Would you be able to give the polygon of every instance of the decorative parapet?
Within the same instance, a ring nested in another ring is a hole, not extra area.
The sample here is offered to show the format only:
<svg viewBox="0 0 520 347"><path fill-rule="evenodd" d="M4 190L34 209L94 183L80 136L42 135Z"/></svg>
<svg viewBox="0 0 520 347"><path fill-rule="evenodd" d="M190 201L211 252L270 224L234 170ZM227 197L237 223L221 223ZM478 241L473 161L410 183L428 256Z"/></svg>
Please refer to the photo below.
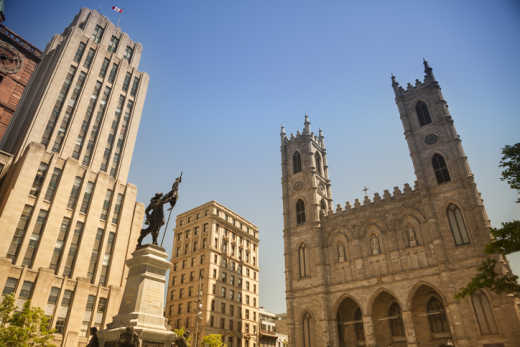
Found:
<svg viewBox="0 0 520 347"><path fill-rule="evenodd" d="M424 66L424 74L425 72L424 83L417 79L415 81L415 85L411 85L413 84L408 81L406 89L400 86L398 82L397 83L396 78L392 73L391 77L392 85L396 97L404 96L402 95L406 94L415 93L417 89L427 86L434 85L438 87L439 86L433 74L432 69L424 58L423 62Z"/></svg>
<svg viewBox="0 0 520 347"><path fill-rule="evenodd" d="M362 204L357 197L354 201L353 205L347 201L344 208L339 204L337 204L335 212L330 211L329 216L336 215L340 213L350 213L358 211L363 209L368 206L375 206L384 204L389 202L393 202L400 199L407 198L412 195L417 193L420 190L416 181L413 188L406 182L401 190L398 186L394 186L392 194L389 190L384 190L383 197L377 192L373 195L372 200L367 194L364 199Z"/></svg>

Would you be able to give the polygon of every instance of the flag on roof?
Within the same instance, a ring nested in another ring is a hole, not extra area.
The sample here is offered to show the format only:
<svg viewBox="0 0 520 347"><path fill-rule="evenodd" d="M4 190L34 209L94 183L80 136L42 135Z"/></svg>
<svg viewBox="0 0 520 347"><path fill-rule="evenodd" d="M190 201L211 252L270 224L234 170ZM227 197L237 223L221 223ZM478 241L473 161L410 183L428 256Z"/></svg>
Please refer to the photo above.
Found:
<svg viewBox="0 0 520 347"><path fill-rule="evenodd" d="M124 10L116 6L112 6L112 8L115 12L122 13L123 11Z"/></svg>

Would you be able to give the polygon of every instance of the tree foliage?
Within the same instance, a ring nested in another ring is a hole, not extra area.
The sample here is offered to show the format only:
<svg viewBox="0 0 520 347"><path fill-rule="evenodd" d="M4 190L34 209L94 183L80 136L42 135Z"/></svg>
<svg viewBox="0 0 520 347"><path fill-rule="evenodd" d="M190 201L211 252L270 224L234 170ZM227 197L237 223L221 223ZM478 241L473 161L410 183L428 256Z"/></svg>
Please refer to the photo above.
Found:
<svg viewBox="0 0 520 347"><path fill-rule="evenodd" d="M26 301L21 311L16 311L16 307L13 295L5 295L0 305L0 341L2 346L8 346L27 347L31 346L46 347L56 347L51 343L53 336L53 331L49 329L48 319L41 308L37 307L31 307L30 300Z"/></svg>
<svg viewBox="0 0 520 347"><path fill-rule="evenodd" d="M461 298L472 294L476 291L482 288L487 288L497 293L507 293L520 295L520 286L518 283L518 276L511 273L509 269L505 269L499 260L509 254L520 251L520 221L516 220L510 222L502 223L502 228L491 228L490 232L492 237L491 241L486 245L485 252L491 256L484 260L480 266L476 275L467 286L463 288L456 294L456 298ZM503 168L501 179L507 182L511 188L520 191L520 142L512 146L506 145L502 150L502 157L499 166ZM520 198L516 201L520 204Z"/></svg>
<svg viewBox="0 0 520 347"><path fill-rule="evenodd" d="M205 336L204 336L202 340L202 346L209 347L223 347L227 346L223 343L221 334L210 334Z"/></svg>
<svg viewBox="0 0 520 347"><path fill-rule="evenodd" d="M502 180L506 181L510 186L513 189L520 191L520 143L511 146L507 145L502 149L502 158L499 165L500 167L504 168L502 172ZM520 203L520 196L516 202Z"/></svg>
<svg viewBox="0 0 520 347"><path fill-rule="evenodd" d="M180 328L172 330L179 336L181 336L185 338L186 346L191 347L192 339L192 337L189 331L188 331L183 327Z"/></svg>

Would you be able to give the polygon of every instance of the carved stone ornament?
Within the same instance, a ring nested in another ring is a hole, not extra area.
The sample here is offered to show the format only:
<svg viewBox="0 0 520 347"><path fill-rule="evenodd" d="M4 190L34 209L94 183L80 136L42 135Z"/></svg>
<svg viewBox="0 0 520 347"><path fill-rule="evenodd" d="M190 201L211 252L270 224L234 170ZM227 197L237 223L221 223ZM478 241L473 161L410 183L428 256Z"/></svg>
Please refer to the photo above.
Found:
<svg viewBox="0 0 520 347"><path fill-rule="evenodd" d="M299 190L303 189L304 184L302 183L304 182L299 181L295 183L294 182L293 188L295 191L299 191Z"/></svg>
<svg viewBox="0 0 520 347"><path fill-rule="evenodd" d="M22 63L22 56L16 48L6 42L0 41L0 72L7 74L12 74L16 73L20 70Z"/></svg>
<svg viewBox="0 0 520 347"><path fill-rule="evenodd" d="M436 143L438 139L438 136L434 134L428 134L425 138L425 140L424 140L426 144L431 145Z"/></svg>

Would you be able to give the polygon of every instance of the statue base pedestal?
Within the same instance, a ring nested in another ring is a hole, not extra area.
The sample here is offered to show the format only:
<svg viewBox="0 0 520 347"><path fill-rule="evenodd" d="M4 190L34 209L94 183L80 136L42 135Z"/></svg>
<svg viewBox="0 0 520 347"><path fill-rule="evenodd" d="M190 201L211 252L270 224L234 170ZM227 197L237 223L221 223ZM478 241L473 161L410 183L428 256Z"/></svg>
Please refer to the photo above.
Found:
<svg viewBox="0 0 520 347"><path fill-rule="evenodd" d="M168 259L168 255L163 248L155 245L147 245L138 248L126 262L129 272L122 300L119 311L107 328L98 332L99 346L104 347L169 347L181 338L169 329L164 316L164 293L166 281L165 279L166 271L171 267L171 263Z"/></svg>

